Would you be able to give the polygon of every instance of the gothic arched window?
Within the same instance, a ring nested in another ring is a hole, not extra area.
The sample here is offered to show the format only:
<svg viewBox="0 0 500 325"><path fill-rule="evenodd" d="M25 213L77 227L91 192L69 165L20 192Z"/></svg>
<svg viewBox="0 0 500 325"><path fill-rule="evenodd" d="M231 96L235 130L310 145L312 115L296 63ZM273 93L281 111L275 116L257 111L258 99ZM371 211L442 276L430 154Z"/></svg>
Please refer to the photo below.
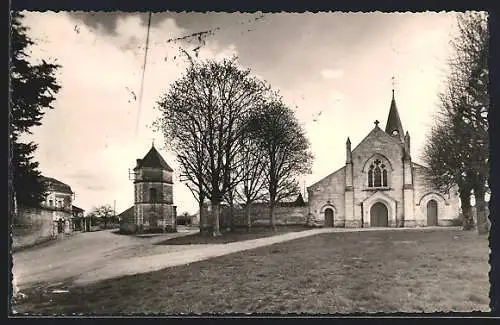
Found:
<svg viewBox="0 0 500 325"><path fill-rule="evenodd" d="M382 187L387 187L388 185L388 173L386 167L386 165L382 163L379 159L376 159L370 166L368 172L368 187L373 187L377 188Z"/></svg>

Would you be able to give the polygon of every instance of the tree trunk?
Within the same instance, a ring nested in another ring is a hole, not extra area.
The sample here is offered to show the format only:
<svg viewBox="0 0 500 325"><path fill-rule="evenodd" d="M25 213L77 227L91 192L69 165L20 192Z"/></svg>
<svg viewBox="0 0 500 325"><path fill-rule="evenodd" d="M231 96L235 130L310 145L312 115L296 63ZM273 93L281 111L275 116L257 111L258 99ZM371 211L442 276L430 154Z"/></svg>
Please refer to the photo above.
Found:
<svg viewBox="0 0 500 325"><path fill-rule="evenodd" d="M212 236L215 237L220 236L222 235L220 231L220 202L212 202L212 207L213 223L213 227Z"/></svg>
<svg viewBox="0 0 500 325"><path fill-rule="evenodd" d="M274 232L275 231L277 230L275 218L275 202L270 202L270 226Z"/></svg>
<svg viewBox="0 0 500 325"><path fill-rule="evenodd" d="M234 232L234 205L231 201L230 208L229 223L229 227L231 232Z"/></svg>
<svg viewBox="0 0 500 325"><path fill-rule="evenodd" d="M199 222L200 234L202 235L206 235L210 234L210 228L211 228L208 221L208 215L205 213L203 201L202 201L200 202L199 203Z"/></svg>
<svg viewBox="0 0 500 325"><path fill-rule="evenodd" d="M245 209L246 219L247 225L247 229L249 233L251 230L252 223L251 216L251 204L249 203L247 203Z"/></svg>
<svg viewBox="0 0 500 325"><path fill-rule="evenodd" d="M482 188L475 188L474 190L476 205L475 203L476 208L476 212L477 228L479 235L484 235L489 233L488 214L486 210L485 193L484 185Z"/></svg>
<svg viewBox="0 0 500 325"><path fill-rule="evenodd" d="M474 225L474 221L472 213L472 211L470 203L470 192L469 190L465 190L460 192L460 196L462 212L463 216L463 230L472 230L475 228Z"/></svg>

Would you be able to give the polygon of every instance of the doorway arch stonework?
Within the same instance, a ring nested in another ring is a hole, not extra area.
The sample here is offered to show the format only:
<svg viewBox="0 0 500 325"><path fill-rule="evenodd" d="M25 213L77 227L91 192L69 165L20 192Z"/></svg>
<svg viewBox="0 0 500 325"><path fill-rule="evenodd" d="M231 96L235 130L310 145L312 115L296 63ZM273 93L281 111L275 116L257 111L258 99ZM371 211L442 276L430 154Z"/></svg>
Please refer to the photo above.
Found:
<svg viewBox="0 0 500 325"><path fill-rule="evenodd" d="M332 220L333 224L331 227L335 227L335 222L339 223L338 222L338 217L337 210L335 206L329 202L328 203L322 206L320 210L320 215L322 219L323 220L320 220L324 226L329 227L327 224L326 215L327 217L327 210L331 210L333 213Z"/></svg>
<svg viewBox="0 0 500 325"><path fill-rule="evenodd" d="M437 206L437 210L436 225L440 224L441 220L446 214L446 210L449 205L443 196L437 193L430 192L426 194L421 197L418 203L417 208L419 212L420 224L422 226L428 226L427 218L428 212L428 203L432 201L436 202Z"/></svg>
<svg viewBox="0 0 500 325"><path fill-rule="evenodd" d="M372 207L378 203L384 204L387 210L387 227L396 227L397 223L397 204L395 200L382 192L383 191L378 191L366 199L362 202L363 208L363 219L364 225L368 227L372 227L371 216Z"/></svg>

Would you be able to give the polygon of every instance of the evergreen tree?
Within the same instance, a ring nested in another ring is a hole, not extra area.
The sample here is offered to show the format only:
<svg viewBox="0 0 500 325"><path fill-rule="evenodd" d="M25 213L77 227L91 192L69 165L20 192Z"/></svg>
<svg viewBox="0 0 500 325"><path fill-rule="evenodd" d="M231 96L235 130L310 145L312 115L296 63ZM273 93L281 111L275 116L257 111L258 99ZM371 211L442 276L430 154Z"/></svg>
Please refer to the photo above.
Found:
<svg viewBox="0 0 500 325"><path fill-rule="evenodd" d="M37 169L39 164L32 158L37 146L34 142L23 143L21 139L22 134L31 134L30 129L34 126L40 125L46 109L53 109L51 105L60 87L54 74L60 66L56 64L49 63L44 60L40 63L34 64L29 60L28 49L35 44L27 34L27 28L22 25L23 14L14 11L11 16L10 79L10 139L13 187L18 204L29 206L36 206L43 200L45 195L43 185L41 181L41 174Z"/></svg>

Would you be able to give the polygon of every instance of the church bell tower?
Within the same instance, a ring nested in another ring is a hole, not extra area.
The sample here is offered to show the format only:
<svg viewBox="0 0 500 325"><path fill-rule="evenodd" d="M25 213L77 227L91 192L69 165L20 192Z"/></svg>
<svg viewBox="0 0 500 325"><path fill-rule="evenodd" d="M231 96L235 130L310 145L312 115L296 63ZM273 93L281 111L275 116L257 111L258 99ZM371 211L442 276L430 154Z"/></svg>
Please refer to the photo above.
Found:
<svg viewBox="0 0 500 325"><path fill-rule="evenodd" d="M394 85L393 83L392 98L388 117L385 132L398 141L402 145L403 177L403 208L404 212L401 218L397 220L397 227L404 227L405 220L414 220L414 199L413 176L413 165L410 152L410 136L408 132L404 133L400 117L399 116L394 94Z"/></svg>
<svg viewBox="0 0 500 325"><path fill-rule="evenodd" d="M404 133L401 121L396 104L394 93L394 88L392 91L392 98L389 113L385 130L386 133L395 138L402 143L404 142Z"/></svg>

